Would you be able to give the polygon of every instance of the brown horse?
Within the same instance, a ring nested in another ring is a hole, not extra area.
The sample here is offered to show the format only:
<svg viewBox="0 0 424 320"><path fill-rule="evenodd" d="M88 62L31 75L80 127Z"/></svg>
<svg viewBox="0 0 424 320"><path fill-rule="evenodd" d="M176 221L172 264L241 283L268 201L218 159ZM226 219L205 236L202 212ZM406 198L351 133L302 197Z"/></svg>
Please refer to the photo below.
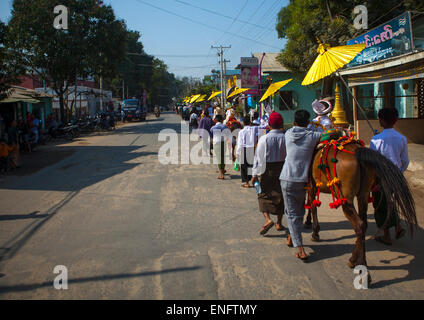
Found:
<svg viewBox="0 0 424 320"><path fill-rule="evenodd" d="M406 221L410 225L411 236L417 223L414 200L407 182L400 170L389 160L379 153L355 143L349 143L344 146L345 151L338 150L335 161L330 159L335 155L333 149L329 150L328 158L321 158L322 149L315 154L312 167L311 188L308 193L311 200L315 199L317 192L317 182L322 181L320 192L331 193L327 183L335 178L333 167L335 163L341 198L345 199L341 205L346 218L351 222L357 238L355 247L347 266L351 268L360 265L366 265L365 235L367 228L367 210L371 191L376 177L380 178L380 187L387 199L391 199L389 203L389 215L396 210ZM312 241L319 241L319 234L320 228L317 215L317 207L320 203L315 203L311 208L313 224ZM322 169L322 165L328 165L330 177L329 180L324 171L319 174ZM358 199L358 212L354 207L354 197Z"/></svg>

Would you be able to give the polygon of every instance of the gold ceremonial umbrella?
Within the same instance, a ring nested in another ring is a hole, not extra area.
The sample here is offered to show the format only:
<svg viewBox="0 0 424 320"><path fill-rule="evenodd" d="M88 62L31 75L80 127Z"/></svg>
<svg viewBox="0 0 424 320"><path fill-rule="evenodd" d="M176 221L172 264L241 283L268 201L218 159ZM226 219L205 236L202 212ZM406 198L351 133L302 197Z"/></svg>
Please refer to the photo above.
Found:
<svg viewBox="0 0 424 320"><path fill-rule="evenodd" d="M208 98L208 101L215 97L216 96L220 95L222 92L223 91L215 91L217 92L212 92L211 96Z"/></svg>
<svg viewBox="0 0 424 320"><path fill-rule="evenodd" d="M317 38L319 45L317 51L319 54L304 79L301 85L308 85L326 77L334 72L336 72L357 105L363 114L369 125L375 135L376 131L372 126L365 112L345 81L338 72L338 70L350 62L361 52L366 48L366 44L359 44L331 47L327 44L322 44L320 40Z"/></svg>
<svg viewBox="0 0 424 320"><path fill-rule="evenodd" d="M322 44L318 38L319 46L317 50L319 54L312 66L305 77L302 83L305 86L313 83L331 74L350 62L362 51L365 49L366 45L364 44L359 44L331 47L327 44Z"/></svg>
<svg viewBox="0 0 424 320"><path fill-rule="evenodd" d="M293 79L289 79L287 80L286 80L274 83L271 84L259 102L261 102L268 98L268 97L272 95L292 80Z"/></svg>
<svg viewBox="0 0 424 320"><path fill-rule="evenodd" d="M197 95L192 96L192 97L189 102L192 103L198 99L201 95L199 94Z"/></svg>
<svg viewBox="0 0 424 320"><path fill-rule="evenodd" d="M244 92L250 90L249 88L236 88L231 94L227 96L227 99L236 95Z"/></svg>
<svg viewBox="0 0 424 320"><path fill-rule="evenodd" d="M201 95L197 100L196 98L195 102L203 102L205 99L207 95Z"/></svg>

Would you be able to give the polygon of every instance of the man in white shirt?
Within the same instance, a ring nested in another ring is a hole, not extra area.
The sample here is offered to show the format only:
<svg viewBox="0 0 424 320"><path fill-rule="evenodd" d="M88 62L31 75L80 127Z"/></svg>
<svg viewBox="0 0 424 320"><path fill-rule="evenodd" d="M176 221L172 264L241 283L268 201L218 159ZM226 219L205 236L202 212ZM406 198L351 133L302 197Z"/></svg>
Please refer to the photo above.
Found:
<svg viewBox="0 0 424 320"><path fill-rule="evenodd" d="M403 172L409 167L409 160L407 143L407 139L393 128L398 119L398 111L394 108L384 108L379 111L378 115L380 124L384 129L381 133L374 136L371 140L370 145L370 149L377 151L389 159ZM396 230L396 239L399 239L405 235L405 231L401 226L397 212L393 212L386 225L384 225L386 221L388 211L387 200L381 190L376 192L373 192L374 200L375 217L376 223L379 229L374 239L388 245L392 245L389 229L394 226ZM384 236L380 236L381 231L384 231ZM378 187L378 180L377 182L377 189Z"/></svg>
<svg viewBox="0 0 424 320"><path fill-rule="evenodd" d="M257 142L258 136L258 131L256 126L252 126L251 122L249 117L245 117L243 122L245 127L239 132L237 140L236 155L239 161L240 165L242 182L243 182L242 187L247 188L251 187L249 183L252 178L252 173L250 172L253 165L254 157L254 149Z"/></svg>
<svg viewBox="0 0 424 320"><path fill-rule="evenodd" d="M197 129L198 125L198 116L195 108L193 108L190 118L190 126L192 126L192 128Z"/></svg>
<svg viewBox="0 0 424 320"><path fill-rule="evenodd" d="M225 142L232 136L230 131L227 126L223 125L223 116L217 113L216 118L217 124L210 129L213 137L213 149L215 153L218 165L220 175L217 179L224 180L225 168L225 156L226 152L225 147Z"/></svg>
<svg viewBox="0 0 424 320"><path fill-rule="evenodd" d="M275 224L269 215L277 215L277 221L275 225L277 231L283 231L282 219L284 212L284 202L279 178L286 156L285 136L281 129L283 126L283 118L279 113L273 112L270 116L269 123L271 131L260 138L256 150L254 160L252 184L259 180L261 191L258 195L258 199L259 209L263 214L265 218L265 224L260 231L260 235L265 235Z"/></svg>

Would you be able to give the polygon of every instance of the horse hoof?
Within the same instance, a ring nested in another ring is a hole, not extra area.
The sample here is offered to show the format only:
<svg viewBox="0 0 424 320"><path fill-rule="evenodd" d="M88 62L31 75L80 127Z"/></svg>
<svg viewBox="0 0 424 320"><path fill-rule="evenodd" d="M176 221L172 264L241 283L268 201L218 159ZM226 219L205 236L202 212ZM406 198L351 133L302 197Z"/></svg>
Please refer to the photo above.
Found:
<svg viewBox="0 0 424 320"><path fill-rule="evenodd" d="M348 261L347 264L348 267L352 269L355 268L355 264L350 261Z"/></svg>
<svg viewBox="0 0 424 320"><path fill-rule="evenodd" d="M320 240L320 236L318 235L312 234L311 239L311 241L315 242L319 242Z"/></svg>

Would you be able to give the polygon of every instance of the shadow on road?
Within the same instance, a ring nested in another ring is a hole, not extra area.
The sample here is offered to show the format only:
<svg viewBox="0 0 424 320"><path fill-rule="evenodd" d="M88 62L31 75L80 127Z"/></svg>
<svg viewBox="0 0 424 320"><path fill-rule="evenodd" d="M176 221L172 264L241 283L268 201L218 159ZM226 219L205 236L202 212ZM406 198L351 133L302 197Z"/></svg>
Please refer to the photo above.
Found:
<svg viewBox="0 0 424 320"><path fill-rule="evenodd" d="M0 190L37 190L60 191L77 191L95 184L107 179L111 177L132 169L141 164L142 157L157 155L157 152L143 152L139 150L146 146L72 146L68 147L60 147L61 151L65 152L71 149L74 154L62 161L30 176L24 177L18 181L9 185L5 182L0 186Z"/></svg>
<svg viewBox="0 0 424 320"><path fill-rule="evenodd" d="M113 280L134 278L141 277L152 276L177 272L194 271L198 270L203 268L200 266L194 266L192 267L184 267L168 269L163 270L159 271L150 271L132 274L125 274L107 275L91 277L86 277L74 279L69 279L67 284L73 284L90 282L99 281L109 281ZM19 285L9 286L0 286L0 294L8 293L13 292L20 292L33 290L41 288L49 287L53 287L53 281L47 281L40 283Z"/></svg>
<svg viewBox="0 0 424 320"><path fill-rule="evenodd" d="M395 256L395 258L379 260L379 262L385 264L384 266L378 266L368 265L369 272L392 271L406 271L407 276L393 278L389 280L384 280L372 283L372 288L381 288L390 285L405 282L424 279L424 256L422 246L424 242L424 230L419 227L414 233L413 240L408 235L399 240L393 240L393 246L388 246L377 242L371 238L366 239L366 250L367 256L377 252L381 256L390 256ZM323 239L317 244L309 245L313 252L310 258L309 263L320 261L337 257L347 254L350 256L354 249L354 245L356 238L351 226L352 235L329 240ZM321 223L322 230L348 229L350 223L338 222L336 223ZM332 242L352 238L352 244L337 244ZM399 264L399 260L406 260L406 263ZM374 224L369 219L369 226ZM400 273L405 275L405 272Z"/></svg>
<svg viewBox="0 0 424 320"><path fill-rule="evenodd" d="M160 118L158 119L148 120L147 122L140 126L140 123L136 123L132 124L130 123L116 130L115 133L119 135L134 134L158 134L161 130L168 129L175 130L179 135L181 132L181 122L162 122L165 120Z"/></svg>
<svg viewBox="0 0 424 320"><path fill-rule="evenodd" d="M0 215L0 221L22 220L29 219L37 219L44 218L48 216L47 214L42 214L38 215L39 211L35 211L35 212L29 214L19 215Z"/></svg>

